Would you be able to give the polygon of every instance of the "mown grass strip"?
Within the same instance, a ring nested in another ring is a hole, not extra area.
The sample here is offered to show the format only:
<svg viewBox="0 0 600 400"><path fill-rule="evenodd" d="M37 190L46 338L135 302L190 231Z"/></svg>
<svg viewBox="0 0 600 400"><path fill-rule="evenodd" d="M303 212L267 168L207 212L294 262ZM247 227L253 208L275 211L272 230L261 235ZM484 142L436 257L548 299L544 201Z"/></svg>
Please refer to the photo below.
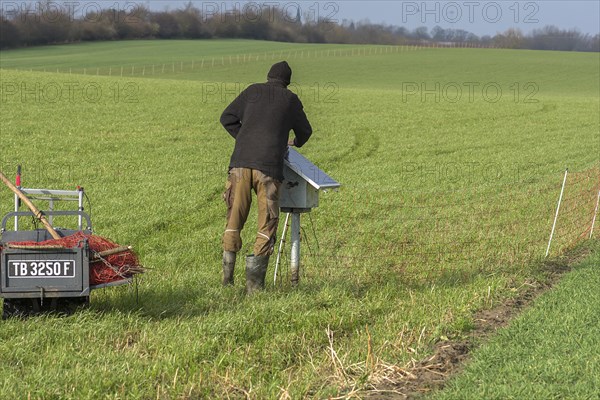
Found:
<svg viewBox="0 0 600 400"><path fill-rule="evenodd" d="M595 399L600 397L600 294L600 253L596 252L566 276L555 288L541 296L535 303L534 307L524 313L483 347L475 352L464 373L449 382L446 389L432 397L437 400L453 399Z"/></svg>

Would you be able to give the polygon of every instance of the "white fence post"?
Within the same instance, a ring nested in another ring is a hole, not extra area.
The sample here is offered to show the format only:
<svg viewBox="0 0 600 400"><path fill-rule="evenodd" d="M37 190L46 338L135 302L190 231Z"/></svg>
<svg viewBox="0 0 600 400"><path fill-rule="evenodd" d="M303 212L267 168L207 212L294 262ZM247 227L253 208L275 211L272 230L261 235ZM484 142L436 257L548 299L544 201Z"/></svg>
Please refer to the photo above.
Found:
<svg viewBox="0 0 600 400"><path fill-rule="evenodd" d="M545 257L548 257L552 240L554 234L561 203L563 195L567 177L568 171L566 168L565 172L562 186L558 202L554 220L546 252Z"/></svg>
<svg viewBox="0 0 600 400"><path fill-rule="evenodd" d="M598 211L600 200L600 189L599 189L597 197L597 200L591 226L590 230L589 239L591 239L593 234L594 227Z"/></svg>

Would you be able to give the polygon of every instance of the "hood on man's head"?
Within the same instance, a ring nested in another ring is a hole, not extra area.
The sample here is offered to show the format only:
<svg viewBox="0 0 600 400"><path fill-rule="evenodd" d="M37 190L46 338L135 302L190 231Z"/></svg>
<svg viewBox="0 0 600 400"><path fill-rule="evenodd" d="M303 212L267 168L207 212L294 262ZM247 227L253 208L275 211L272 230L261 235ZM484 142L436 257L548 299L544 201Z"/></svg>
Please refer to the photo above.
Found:
<svg viewBox="0 0 600 400"><path fill-rule="evenodd" d="M282 61L277 63L273 65L269 71L267 76L268 80L278 80L284 83L286 86L290 84L291 80L292 71L290 67L286 61Z"/></svg>

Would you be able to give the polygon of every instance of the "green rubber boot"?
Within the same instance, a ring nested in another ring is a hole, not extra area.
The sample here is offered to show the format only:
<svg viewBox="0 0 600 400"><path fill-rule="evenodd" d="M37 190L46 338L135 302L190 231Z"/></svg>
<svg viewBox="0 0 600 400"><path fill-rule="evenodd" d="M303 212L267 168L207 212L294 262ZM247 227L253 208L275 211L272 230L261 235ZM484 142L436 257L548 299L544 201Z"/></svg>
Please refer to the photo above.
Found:
<svg viewBox="0 0 600 400"><path fill-rule="evenodd" d="M251 294L255 292L264 290L266 274L269 260L269 256L257 256L251 255L246 257L246 293Z"/></svg>
<svg viewBox="0 0 600 400"><path fill-rule="evenodd" d="M234 271L236 259L236 253L229 251L223 251L223 286L234 285Z"/></svg>

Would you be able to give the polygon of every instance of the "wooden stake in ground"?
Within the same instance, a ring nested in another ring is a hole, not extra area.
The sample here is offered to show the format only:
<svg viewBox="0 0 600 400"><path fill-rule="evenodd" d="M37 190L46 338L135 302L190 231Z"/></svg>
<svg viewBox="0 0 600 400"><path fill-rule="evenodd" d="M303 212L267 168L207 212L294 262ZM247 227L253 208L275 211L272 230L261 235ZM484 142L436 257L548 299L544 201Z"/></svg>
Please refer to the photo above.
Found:
<svg viewBox="0 0 600 400"><path fill-rule="evenodd" d="M32 212L37 219L43 224L46 229L54 239L61 239L61 237L54 229L47 220L44 215L31 201L26 195L11 182L7 179L5 175L0 171L0 180L12 191L25 203Z"/></svg>

